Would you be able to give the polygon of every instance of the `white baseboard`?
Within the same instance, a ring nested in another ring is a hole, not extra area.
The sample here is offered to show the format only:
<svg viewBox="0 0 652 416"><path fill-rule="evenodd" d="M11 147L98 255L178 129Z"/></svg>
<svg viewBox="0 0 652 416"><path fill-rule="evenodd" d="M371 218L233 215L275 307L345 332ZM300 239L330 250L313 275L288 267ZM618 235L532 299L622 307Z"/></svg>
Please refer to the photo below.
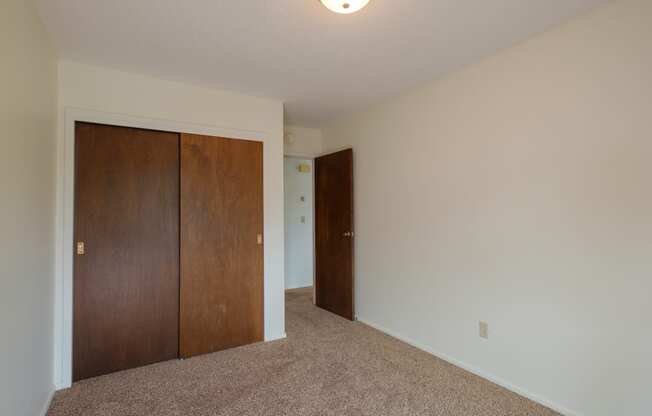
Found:
<svg viewBox="0 0 652 416"><path fill-rule="evenodd" d="M306 289L314 287L311 285L307 285L309 286L304 286L288 287L285 289L286 291L291 290Z"/></svg>
<svg viewBox="0 0 652 416"><path fill-rule="evenodd" d="M410 339L383 327L363 317L357 317L358 321L367 325L379 331L391 336L447 362L463 369L513 392L526 398L549 408L565 416L583 416L579 413L571 410L554 402L515 385L467 364L440 352L436 351L432 348L416 341Z"/></svg>
<svg viewBox="0 0 652 416"><path fill-rule="evenodd" d="M265 337L265 341L263 342L269 342L283 339L287 338L286 332L282 334L276 335L272 335L268 337Z"/></svg>
<svg viewBox="0 0 652 416"><path fill-rule="evenodd" d="M55 393L55 389L53 385L50 391L42 408L39 414L39 416L46 416L47 413L49 409L53 398Z"/></svg>

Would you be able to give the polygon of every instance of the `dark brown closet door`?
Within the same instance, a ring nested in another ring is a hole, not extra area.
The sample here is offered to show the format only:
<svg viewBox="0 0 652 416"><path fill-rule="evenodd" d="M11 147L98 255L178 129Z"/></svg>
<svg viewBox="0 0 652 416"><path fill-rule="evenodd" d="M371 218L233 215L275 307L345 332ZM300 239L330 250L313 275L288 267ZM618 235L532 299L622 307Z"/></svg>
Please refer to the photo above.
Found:
<svg viewBox="0 0 652 416"><path fill-rule="evenodd" d="M263 249L262 240L263 226L262 143L250 141L181 134L181 301L180 324L180 356L187 357L212 352L263 340Z"/></svg>
<svg viewBox="0 0 652 416"><path fill-rule="evenodd" d="M316 266L316 305L350 320L354 319L353 243L353 151L349 149L320 157L315 159L315 232Z"/></svg>
<svg viewBox="0 0 652 416"><path fill-rule="evenodd" d="M74 277L73 380L78 380L178 357L179 263L179 134L83 123L77 123L75 134L75 211L74 234L75 238Z"/></svg>

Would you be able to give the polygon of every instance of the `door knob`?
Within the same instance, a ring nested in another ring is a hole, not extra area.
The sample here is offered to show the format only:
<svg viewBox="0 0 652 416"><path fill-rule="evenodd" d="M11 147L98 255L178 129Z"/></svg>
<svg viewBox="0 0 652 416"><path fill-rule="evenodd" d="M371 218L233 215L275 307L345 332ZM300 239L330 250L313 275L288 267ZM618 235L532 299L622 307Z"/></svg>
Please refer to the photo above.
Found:
<svg viewBox="0 0 652 416"><path fill-rule="evenodd" d="M85 243L83 242L77 242L76 247L76 251L77 255L84 255L85 253Z"/></svg>

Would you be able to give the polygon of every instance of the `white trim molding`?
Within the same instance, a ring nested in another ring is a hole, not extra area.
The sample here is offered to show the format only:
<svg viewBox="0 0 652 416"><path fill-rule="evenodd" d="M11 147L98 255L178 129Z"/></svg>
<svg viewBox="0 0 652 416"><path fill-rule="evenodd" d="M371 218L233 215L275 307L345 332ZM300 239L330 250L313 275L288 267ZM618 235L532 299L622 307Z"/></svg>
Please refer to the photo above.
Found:
<svg viewBox="0 0 652 416"><path fill-rule="evenodd" d="M55 388L60 389L70 387L72 383L73 275L74 176L75 132L75 123L79 121L128 127L184 133L199 134L264 142L267 136L264 132L226 128L215 126L189 123L112 113L73 107L65 107L63 118L63 126L60 126L57 157L58 168L57 177L57 223L56 232L55 331ZM267 334L269 315L266 307L270 302L270 294L266 289L264 299L265 305L265 341L269 341L284 338L285 334ZM270 281L271 277L265 268L264 277L265 287L271 287ZM268 214L265 210L265 230L268 226ZM268 257L268 249L265 245L264 256Z"/></svg>

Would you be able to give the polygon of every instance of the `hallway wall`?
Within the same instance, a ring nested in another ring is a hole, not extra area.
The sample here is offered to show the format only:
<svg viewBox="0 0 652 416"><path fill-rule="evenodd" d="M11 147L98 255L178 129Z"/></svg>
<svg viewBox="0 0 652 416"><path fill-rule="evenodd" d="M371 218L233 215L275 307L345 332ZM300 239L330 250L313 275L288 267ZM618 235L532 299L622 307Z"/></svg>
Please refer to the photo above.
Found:
<svg viewBox="0 0 652 416"><path fill-rule="evenodd" d="M313 207L313 160L305 159L286 157L285 162L285 271L285 289L291 289L312 286L314 273L314 243L313 238L314 232ZM304 173L298 171L298 167L301 163L310 167L310 172Z"/></svg>

